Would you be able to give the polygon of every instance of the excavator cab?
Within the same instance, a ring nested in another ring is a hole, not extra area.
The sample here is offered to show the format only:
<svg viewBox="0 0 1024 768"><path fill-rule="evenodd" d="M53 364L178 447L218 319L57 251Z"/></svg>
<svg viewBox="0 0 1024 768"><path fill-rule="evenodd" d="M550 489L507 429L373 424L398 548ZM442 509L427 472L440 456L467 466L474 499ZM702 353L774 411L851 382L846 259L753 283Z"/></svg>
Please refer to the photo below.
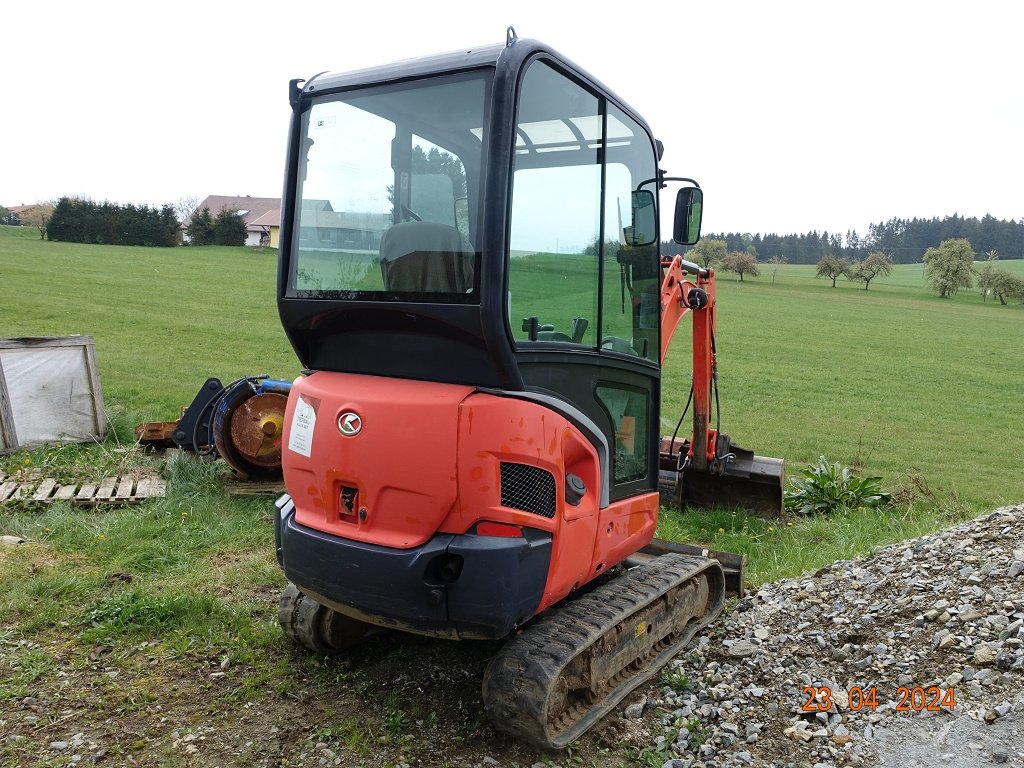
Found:
<svg viewBox="0 0 1024 768"><path fill-rule="evenodd" d="M504 505L544 519L548 511L569 505L571 518L598 520L611 504L628 500L628 509L602 527L616 530L606 551L587 540L588 555L555 592L566 593L647 543L654 531L658 485L659 285L656 145L646 124L608 90L541 44L515 43L340 77L323 75L293 88L294 121L284 217L279 303L283 323L306 369L337 374L338 393L399 382L410 391L485 392L515 418L522 408L539 410L569 427L579 471L566 472L567 457L547 446L516 444L531 437L497 433L494 466L479 467L496 490L508 497L511 474L527 487L543 475L545 492ZM423 498L424 484L418 481L427 422L411 416L372 459L404 493ZM362 488L360 477L333 489L325 480L347 464L322 468L310 501L331 508L345 487L376 498L354 530L370 532L389 511L378 502L385 489ZM478 523L461 488L454 488L434 517L463 528ZM433 446L458 467L457 438L449 445ZM467 402L460 393L445 429L452 430ZM366 431L380 429L380 419L361 414ZM440 407L433 397L419 406L420 413ZM285 461L286 480L297 469ZM557 429L543 438L562 440Z"/></svg>
<svg viewBox="0 0 1024 768"><path fill-rule="evenodd" d="M276 503L277 558L291 584L281 602L281 623L291 636L318 652L337 651L376 626L457 639L505 637L573 594L582 594L653 540L659 505L661 363L667 343L661 311L666 283L659 251L660 146L641 117L600 82L545 45L510 35L505 43L344 74L325 74L290 84L292 118L282 216L278 303L282 324L305 370L288 397L282 463L288 493ZM564 746L652 672L721 607L723 572L715 560L668 555L643 568L647 581L632 584L618 614L602 619L619 640L595 644L603 629L564 661L591 669L565 691L566 667L552 667L545 689L551 715L537 720L517 678L516 645L488 674L484 701L498 726L544 746ZM694 243L699 233L701 197L695 185L679 197L676 231ZM664 617L650 606L667 599Z"/></svg>

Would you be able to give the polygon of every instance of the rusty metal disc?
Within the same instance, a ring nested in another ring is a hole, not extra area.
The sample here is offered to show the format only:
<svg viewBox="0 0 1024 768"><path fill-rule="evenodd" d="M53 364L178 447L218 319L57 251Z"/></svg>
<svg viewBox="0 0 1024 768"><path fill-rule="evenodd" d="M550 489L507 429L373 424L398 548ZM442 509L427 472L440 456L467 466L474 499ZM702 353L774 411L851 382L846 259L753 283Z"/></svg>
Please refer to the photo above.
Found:
<svg viewBox="0 0 1024 768"><path fill-rule="evenodd" d="M230 435L234 449L245 459L258 467L267 468L279 468L281 463L283 425L287 396L270 392L252 396L240 404L231 416L230 425Z"/></svg>

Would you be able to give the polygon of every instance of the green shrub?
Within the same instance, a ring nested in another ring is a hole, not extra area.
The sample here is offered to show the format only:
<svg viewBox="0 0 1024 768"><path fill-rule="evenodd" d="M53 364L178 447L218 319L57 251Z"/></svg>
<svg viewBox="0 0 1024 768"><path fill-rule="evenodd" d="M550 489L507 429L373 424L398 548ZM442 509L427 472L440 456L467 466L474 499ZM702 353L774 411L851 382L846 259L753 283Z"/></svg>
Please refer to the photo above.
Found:
<svg viewBox="0 0 1024 768"><path fill-rule="evenodd" d="M787 510L802 515L833 512L844 509L855 509L863 507L876 508L888 505L892 496L881 489L881 478L876 476L856 477L851 469L836 463L829 464L822 455L816 466L803 470L800 478L791 479L791 488L785 491L785 505Z"/></svg>

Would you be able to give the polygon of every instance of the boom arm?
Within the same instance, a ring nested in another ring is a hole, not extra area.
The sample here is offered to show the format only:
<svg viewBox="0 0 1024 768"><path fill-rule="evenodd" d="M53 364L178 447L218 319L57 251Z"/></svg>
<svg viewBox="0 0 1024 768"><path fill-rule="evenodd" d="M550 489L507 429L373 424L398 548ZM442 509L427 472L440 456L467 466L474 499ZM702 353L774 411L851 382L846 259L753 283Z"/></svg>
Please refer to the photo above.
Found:
<svg viewBox="0 0 1024 768"><path fill-rule="evenodd" d="M670 341L683 317L693 309L693 383L694 430L690 445L689 459L696 470L705 471L715 461L717 432L708 428L711 414L711 389L713 379L717 374L714 344L714 330L716 319L716 306L714 270L683 260L678 254L669 262L662 262L666 269L661 288L661 364L664 365ZM684 279L687 274L694 275L694 283Z"/></svg>

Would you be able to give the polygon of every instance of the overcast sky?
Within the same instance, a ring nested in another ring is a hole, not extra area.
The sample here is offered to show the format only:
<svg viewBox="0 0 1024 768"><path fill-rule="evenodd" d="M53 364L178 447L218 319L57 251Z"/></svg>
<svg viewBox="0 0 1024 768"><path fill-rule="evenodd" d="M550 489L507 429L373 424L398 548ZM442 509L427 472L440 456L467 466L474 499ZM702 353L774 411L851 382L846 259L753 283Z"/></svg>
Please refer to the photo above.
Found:
<svg viewBox="0 0 1024 768"><path fill-rule="evenodd" d="M504 41L506 25L555 48L612 88L646 118L667 149L661 165L672 174L696 177L705 191L704 231L787 232L860 230L891 217L976 216L1024 218L1024 128L1021 124L1024 4L1010 0L770 2L533 2L357 2L180 0L170 3L96 1L88 3L7 3L1 16L0 67L5 81L0 132L0 204L10 206L73 194L117 202L158 204L206 194L280 196L288 116L287 82L325 70L344 71L404 58Z"/></svg>

